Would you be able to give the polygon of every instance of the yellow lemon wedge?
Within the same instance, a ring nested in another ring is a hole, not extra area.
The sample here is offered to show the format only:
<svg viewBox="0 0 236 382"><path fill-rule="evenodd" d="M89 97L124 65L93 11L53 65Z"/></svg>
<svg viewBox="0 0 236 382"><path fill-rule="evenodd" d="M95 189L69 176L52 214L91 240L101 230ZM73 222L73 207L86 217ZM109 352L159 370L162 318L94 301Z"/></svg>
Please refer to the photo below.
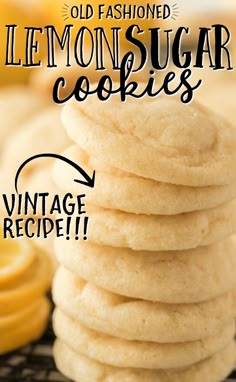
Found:
<svg viewBox="0 0 236 382"><path fill-rule="evenodd" d="M52 275L52 264L50 258L44 253L40 253L35 256L35 259L32 264L24 274L18 279L14 281L6 286L0 284L0 316L5 316L18 311L23 308L32 303L36 299L42 296L46 292L49 287L51 283Z"/></svg>
<svg viewBox="0 0 236 382"><path fill-rule="evenodd" d="M35 258L35 254L28 243L24 240L12 240L10 239L4 240L1 234L0 243L0 286L6 286L10 283L18 279L32 264Z"/></svg>
<svg viewBox="0 0 236 382"><path fill-rule="evenodd" d="M12 314L5 316L0 316L0 338L6 332L10 332L16 328L21 326L37 313L41 304L44 304L45 298L46 297L42 297L34 301L28 306Z"/></svg>
<svg viewBox="0 0 236 382"><path fill-rule="evenodd" d="M1 340L0 341L0 355L12 351L29 343L36 340L41 337L45 329L47 322L50 310L50 304L46 298L42 298L44 299L39 300L32 310L26 314L25 319L21 321L20 320L16 326L16 319L11 318L8 320L15 320L15 324L10 330L0 331ZM21 313L23 318L22 311ZM1 327L1 321L0 324Z"/></svg>

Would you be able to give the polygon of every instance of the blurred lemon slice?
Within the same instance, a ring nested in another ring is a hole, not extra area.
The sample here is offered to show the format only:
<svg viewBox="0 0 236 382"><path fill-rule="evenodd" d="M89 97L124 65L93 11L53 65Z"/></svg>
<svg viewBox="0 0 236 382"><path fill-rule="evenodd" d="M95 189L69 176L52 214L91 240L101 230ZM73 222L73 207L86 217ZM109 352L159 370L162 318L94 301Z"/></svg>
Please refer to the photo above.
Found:
<svg viewBox="0 0 236 382"><path fill-rule="evenodd" d="M44 304L45 299L46 298L42 297L34 301L28 306L15 313L5 316L0 316L0 337L7 331L9 332L21 326L27 321L38 311L41 304Z"/></svg>
<svg viewBox="0 0 236 382"><path fill-rule="evenodd" d="M40 338L44 331L46 326L50 310L50 305L47 299L43 297L38 303L29 316L26 316L24 321L17 325L11 330L1 331L0 351L0 355L14 350Z"/></svg>
<svg viewBox="0 0 236 382"><path fill-rule="evenodd" d="M52 263L48 256L42 252L35 256L35 259L32 264L26 272L21 277L16 280L14 280L6 286L4 285L0 285L0 315L5 316L12 313L16 312L30 304L45 293L49 287L51 283L52 275Z"/></svg>
<svg viewBox="0 0 236 382"><path fill-rule="evenodd" d="M4 240L2 237L0 240L0 286L7 285L13 281L19 278L32 264L35 258L35 255L33 251L26 241L22 240L17 241L10 239Z"/></svg>

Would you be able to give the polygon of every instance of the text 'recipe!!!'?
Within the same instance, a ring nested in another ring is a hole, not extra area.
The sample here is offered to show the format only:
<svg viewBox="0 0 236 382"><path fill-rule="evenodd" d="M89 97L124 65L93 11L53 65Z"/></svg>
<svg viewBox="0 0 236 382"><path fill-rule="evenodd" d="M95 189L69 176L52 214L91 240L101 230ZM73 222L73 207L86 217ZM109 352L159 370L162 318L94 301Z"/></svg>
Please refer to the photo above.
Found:
<svg viewBox="0 0 236 382"><path fill-rule="evenodd" d="M40 238L46 239L54 233L58 238L65 236L68 241L73 235L76 240L87 240L87 236L89 217L84 215L86 212L86 206L84 202L85 194L73 196L70 192L64 195L50 195L48 192L44 193L37 193L31 196L27 191L25 194L13 195L2 194L8 217L4 218L2 223L4 239L15 239L25 237L29 239Z"/></svg>
<svg viewBox="0 0 236 382"><path fill-rule="evenodd" d="M113 94L119 94L122 102L126 101L127 97L142 98L143 96L156 97L162 93L170 96L180 92L180 98L183 103L188 103L193 99L194 91L200 87L203 80L199 79L195 84L191 83L192 68L201 68L208 67L214 70L233 70L229 45L231 34L226 26L217 23L208 28L199 28L199 35L193 50L184 48L193 44L190 28L180 27L175 31L171 29L163 30L159 27L150 28L145 32L138 24L131 25L125 32L125 41L129 43L129 50L122 54L121 28L115 27L110 30L111 38L107 36L107 31L100 27L91 30L84 26L77 29L71 24L65 26L63 33L59 33L56 27L51 25L43 28L25 27L25 57L17 57L15 50L17 43L17 35L18 27L14 25L7 25L7 35L6 66L15 66L32 67L45 65L49 68L57 68L57 56L60 51L65 51L65 66L70 67L73 59L73 65L78 65L81 69L81 75L75 82L73 91L65 97L61 97L60 92L62 88L67 89L67 84L65 78L61 77L57 79L53 88L53 101L59 104L64 103L73 97L80 102L84 101L89 95L96 94L101 101L105 101ZM149 74L146 84L141 84L131 79L131 74L146 70ZM91 64L95 65L95 70L102 73L97 83L92 83L89 78L89 68ZM40 50L40 43L46 43L48 48L46 63L37 59L37 54ZM108 64L108 60L114 71L118 71L120 80L114 83L110 75L104 74ZM166 70L169 66L174 67L162 79L158 78L158 73ZM176 67L179 74L174 73Z"/></svg>

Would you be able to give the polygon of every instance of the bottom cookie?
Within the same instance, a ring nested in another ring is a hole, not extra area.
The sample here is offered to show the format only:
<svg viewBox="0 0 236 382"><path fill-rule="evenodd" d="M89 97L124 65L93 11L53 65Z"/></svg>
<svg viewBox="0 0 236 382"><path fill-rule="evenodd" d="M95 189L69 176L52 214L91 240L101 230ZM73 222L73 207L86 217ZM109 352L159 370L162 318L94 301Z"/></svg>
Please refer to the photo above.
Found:
<svg viewBox="0 0 236 382"><path fill-rule="evenodd" d="M54 355L56 364L59 370L66 376L76 382L118 382L122 381L131 382L198 382L222 382L232 370L233 370L236 358L236 353L235 342L233 341L222 351L207 359L188 368L183 369L166 371L151 371L142 369L116 368L100 363L74 352L62 342L57 340L54 346Z"/></svg>

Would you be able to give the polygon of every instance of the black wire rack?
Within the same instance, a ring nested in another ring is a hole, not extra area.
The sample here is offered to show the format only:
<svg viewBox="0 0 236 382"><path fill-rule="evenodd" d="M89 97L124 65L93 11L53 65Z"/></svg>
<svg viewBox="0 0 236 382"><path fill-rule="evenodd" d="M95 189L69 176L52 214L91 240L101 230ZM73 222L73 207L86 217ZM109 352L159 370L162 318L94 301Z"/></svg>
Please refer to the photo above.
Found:
<svg viewBox="0 0 236 382"><path fill-rule="evenodd" d="M48 381L59 382L68 382L69 380L63 376L57 371L52 354L52 347L55 337L50 323L44 336L37 342L27 346L17 351L0 357L0 382L37 382L39 381L44 382Z"/></svg>
<svg viewBox="0 0 236 382"><path fill-rule="evenodd" d="M71 382L58 372L55 365L52 354L52 347L55 337L50 323L47 331L40 341L25 347L20 350L0 357L0 382L39 382L37 381L45 382L49 381L58 382ZM236 382L236 368L234 372L225 382Z"/></svg>

